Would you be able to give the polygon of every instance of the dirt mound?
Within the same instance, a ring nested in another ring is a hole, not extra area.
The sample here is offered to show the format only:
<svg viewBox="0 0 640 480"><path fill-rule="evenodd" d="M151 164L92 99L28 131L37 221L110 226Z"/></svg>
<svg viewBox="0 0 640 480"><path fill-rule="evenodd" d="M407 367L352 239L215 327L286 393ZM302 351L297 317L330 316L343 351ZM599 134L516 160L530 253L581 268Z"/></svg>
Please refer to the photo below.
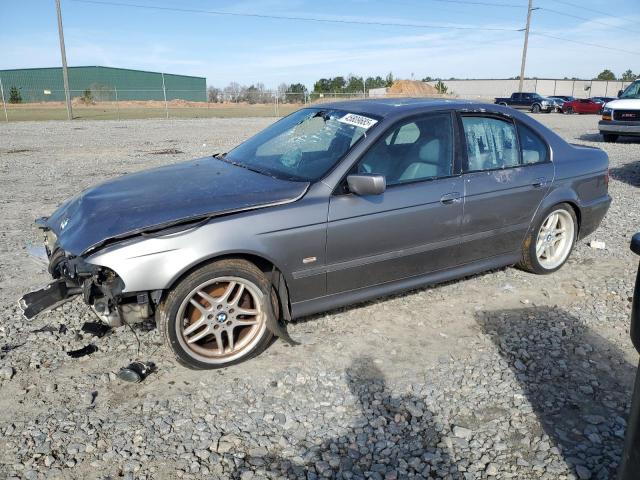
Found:
<svg viewBox="0 0 640 480"><path fill-rule="evenodd" d="M429 96L438 95L437 90L432 86L426 83L420 81L404 80L397 80L388 88L387 93L390 94L417 96Z"/></svg>

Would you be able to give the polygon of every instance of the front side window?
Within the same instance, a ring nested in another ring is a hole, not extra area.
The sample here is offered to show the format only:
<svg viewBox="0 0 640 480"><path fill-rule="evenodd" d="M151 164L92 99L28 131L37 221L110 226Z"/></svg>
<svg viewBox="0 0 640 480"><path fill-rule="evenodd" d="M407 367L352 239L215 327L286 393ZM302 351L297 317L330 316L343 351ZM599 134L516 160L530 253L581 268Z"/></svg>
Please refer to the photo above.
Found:
<svg viewBox="0 0 640 480"><path fill-rule="evenodd" d="M300 110L272 125L229 152L221 159L268 175L284 179L302 181L315 181L325 175L353 146L364 135L366 131L377 123L377 119L340 110L314 108Z"/></svg>
<svg viewBox="0 0 640 480"><path fill-rule="evenodd" d="M359 173L370 173L384 175L388 186L449 176L452 172L453 162L453 127L450 113L433 114L403 122L395 126L369 149L357 165L355 170Z"/></svg>
<svg viewBox="0 0 640 480"><path fill-rule="evenodd" d="M490 117L472 116L463 116L462 121L466 142L468 163L466 172L489 170L518 166L520 164L516 130L512 122Z"/></svg>
<svg viewBox="0 0 640 480"><path fill-rule="evenodd" d="M518 123L517 126L522 154L522 163L525 165L546 162L549 157L547 145L541 138L528 127L521 123Z"/></svg>

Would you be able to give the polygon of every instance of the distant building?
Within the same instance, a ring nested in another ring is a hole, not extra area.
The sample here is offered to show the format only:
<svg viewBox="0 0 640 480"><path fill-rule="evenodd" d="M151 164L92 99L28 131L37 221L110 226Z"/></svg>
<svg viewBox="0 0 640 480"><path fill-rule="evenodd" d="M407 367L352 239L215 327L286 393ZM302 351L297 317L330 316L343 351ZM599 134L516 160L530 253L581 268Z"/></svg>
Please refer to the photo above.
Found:
<svg viewBox="0 0 640 480"><path fill-rule="evenodd" d="M88 90L95 101L115 100L117 95L118 100L164 100L163 77L167 100L180 99L190 101L206 101L206 78L127 69L97 66L68 67L69 85L72 98L82 97ZM65 100L62 67L42 68L0 70L0 79L3 85L6 101L13 86L18 89L23 102L60 101Z"/></svg>

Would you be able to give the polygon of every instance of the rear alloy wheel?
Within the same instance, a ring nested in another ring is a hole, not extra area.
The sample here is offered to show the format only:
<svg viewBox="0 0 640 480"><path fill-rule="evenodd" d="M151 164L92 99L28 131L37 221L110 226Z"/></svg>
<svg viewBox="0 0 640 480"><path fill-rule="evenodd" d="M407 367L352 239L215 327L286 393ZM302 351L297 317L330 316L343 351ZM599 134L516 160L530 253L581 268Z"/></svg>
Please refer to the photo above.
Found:
<svg viewBox="0 0 640 480"><path fill-rule="evenodd" d="M603 138L606 143L615 143L617 140L619 136L616 134L602 134Z"/></svg>
<svg viewBox="0 0 640 480"><path fill-rule="evenodd" d="M569 204L559 204L551 209L537 227L529 233L523 245L522 259L518 266L533 273L542 274L552 273L562 267L571 253L577 237L577 221L575 213Z"/></svg>
<svg viewBox="0 0 640 480"><path fill-rule="evenodd" d="M541 108L539 104L534 104L531 109L532 113L539 113L541 110Z"/></svg>
<svg viewBox="0 0 640 480"><path fill-rule="evenodd" d="M263 351L270 343L272 335L267 326L267 318L278 310L271 290L271 286L262 272L252 264L243 260L222 260L205 266L188 275L171 291L158 311L158 324L163 332L167 346L171 349L180 363L193 369L211 369L225 367L245 360ZM268 297L274 302L272 310L267 303Z"/></svg>

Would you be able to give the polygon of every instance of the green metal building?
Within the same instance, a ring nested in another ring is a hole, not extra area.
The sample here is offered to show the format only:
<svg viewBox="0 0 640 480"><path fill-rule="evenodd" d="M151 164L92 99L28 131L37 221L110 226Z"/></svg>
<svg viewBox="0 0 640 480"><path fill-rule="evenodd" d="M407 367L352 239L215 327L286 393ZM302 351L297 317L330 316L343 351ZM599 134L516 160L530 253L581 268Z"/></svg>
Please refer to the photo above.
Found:
<svg viewBox="0 0 640 480"><path fill-rule="evenodd" d="M99 101L126 100L164 100L165 90L167 100L180 99L190 101L206 101L206 78L127 69L96 66L68 67L69 85L72 99L89 94L93 100ZM9 101L11 89L15 87L18 91L22 102L61 101L65 100L62 67L43 68L0 70L0 78L4 90L5 100Z"/></svg>

